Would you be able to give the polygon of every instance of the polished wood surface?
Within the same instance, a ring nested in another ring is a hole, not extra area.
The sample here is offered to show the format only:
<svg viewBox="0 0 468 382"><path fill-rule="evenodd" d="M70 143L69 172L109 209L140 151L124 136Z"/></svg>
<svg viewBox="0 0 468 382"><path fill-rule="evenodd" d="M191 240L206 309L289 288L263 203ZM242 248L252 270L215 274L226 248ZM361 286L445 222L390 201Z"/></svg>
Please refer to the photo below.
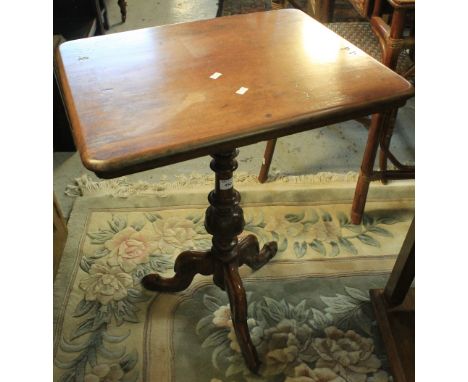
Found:
<svg viewBox="0 0 468 382"><path fill-rule="evenodd" d="M390 365L391 372L394 382L415 382L415 320L414 297L414 288L410 288L403 304L393 309L386 300L382 289L374 289L370 291L370 295L374 311Z"/></svg>
<svg viewBox="0 0 468 382"><path fill-rule="evenodd" d="M108 177L164 165L225 149L257 142L400 106L413 94L412 85L299 10L277 10L138 30L64 43L60 48L59 71L76 143L86 167L101 176ZM241 86L249 89L243 96L235 93ZM218 71L223 75L214 81L209 76Z"/></svg>
<svg viewBox="0 0 468 382"><path fill-rule="evenodd" d="M415 220L413 220L401 249L398 257L389 279L384 289L370 289L370 295L376 319L388 357L393 377L395 382L413 382L415 378L415 289L411 287L415 274Z"/></svg>
<svg viewBox="0 0 468 382"><path fill-rule="evenodd" d="M415 0L388 0L391 5L395 7L401 7L414 8L415 6Z"/></svg>
<svg viewBox="0 0 468 382"><path fill-rule="evenodd" d="M212 248L208 251L185 251L177 257L174 267L175 275L170 278L163 278L156 274L149 274L142 278L142 285L148 290L164 292L175 292L184 290L188 287L197 273L204 275L213 275L213 283L227 292L230 303L232 321L241 351L247 366L252 372L257 373L261 364L250 336L247 323L247 307L246 294L238 270L239 266L245 264L254 270L258 270L268 262L277 252L277 242L266 243L260 251L258 239L252 234L239 241L237 236L242 233L245 223L242 209L240 205L240 195L233 187L232 181L234 172L238 165L235 159L239 150L230 151L214 154L210 166L215 173L215 188L210 193L208 198L210 203L205 215L205 228L212 236Z"/></svg>

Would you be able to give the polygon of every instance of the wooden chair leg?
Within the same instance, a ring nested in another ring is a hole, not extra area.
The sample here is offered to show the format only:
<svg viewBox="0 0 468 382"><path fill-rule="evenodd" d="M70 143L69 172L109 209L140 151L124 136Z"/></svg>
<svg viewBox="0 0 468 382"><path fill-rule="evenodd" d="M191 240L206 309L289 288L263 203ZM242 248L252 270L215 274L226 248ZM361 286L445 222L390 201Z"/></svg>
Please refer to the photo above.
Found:
<svg viewBox="0 0 468 382"><path fill-rule="evenodd" d="M387 179L385 175L388 165L388 152L396 120L396 116L398 109L394 109L385 120L383 124L380 142L379 163L379 168L382 173L381 180L382 184L387 184Z"/></svg>
<svg viewBox="0 0 468 382"><path fill-rule="evenodd" d="M123 24L126 20L126 17L127 13L126 8L127 4L125 0L118 0L118 4L120 8L121 14L121 18Z"/></svg>
<svg viewBox="0 0 468 382"><path fill-rule="evenodd" d="M353 224L360 224L364 210L371 178L376 157L380 137L385 120L388 118L388 112L380 114L373 114L371 123L368 134L368 137L363 157L361 168L356 187L351 212L351 219Z"/></svg>
<svg viewBox="0 0 468 382"><path fill-rule="evenodd" d="M333 21L333 17L335 2L335 0L320 0L316 2L316 13L315 17L319 22L324 23L329 23Z"/></svg>
<svg viewBox="0 0 468 382"><path fill-rule="evenodd" d="M100 0L95 0L95 2L96 20L98 28L100 34L104 35L105 34L105 30L104 23L102 17L102 12L100 2Z"/></svg>
<svg viewBox="0 0 468 382"><path fill-rule="evenodd" d="M264 154L263 162L259 173L258 179L260 183L264 183L268 178L269 169L271 164L274 152L277 139L275 139L268 141L267 144Z"/></svg>
<svg viewBox="0 0 468 382"><path fill-rule="evenodd" d="M103 25L105 29L105 30L109 30L109 26L108 13L107 6L105 0L102 0L103 17Z"/></svg>

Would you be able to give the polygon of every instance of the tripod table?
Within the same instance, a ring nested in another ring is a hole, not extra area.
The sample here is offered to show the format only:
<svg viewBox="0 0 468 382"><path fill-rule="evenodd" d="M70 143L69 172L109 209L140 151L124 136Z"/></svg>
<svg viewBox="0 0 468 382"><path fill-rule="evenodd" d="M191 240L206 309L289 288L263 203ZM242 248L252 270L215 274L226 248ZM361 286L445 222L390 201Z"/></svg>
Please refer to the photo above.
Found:
<svg viewBox="0 0 468 382"><path fill-rule="evenodd" d="M208 196L209 202L205 217L205 228L212 236L212 248L207 251L184 251L175 261L175 276L166 280L153 273L142 278L142 285L149 290L175 292L187 288L196 274L213 275L213 282L228 293L234 327L243 356L250 370L257 373L260 363L248 331L246 295L237 268L244 264L254 269L260 268L277 252L276 242L267 243L260 251L257 238L252 235L238 241L244 225L239 193L233 187L233 173L237 167L237 147L287 135L374 113L383 113L403 105L413 94L413 88L408 82L299 10L278 10L149 28L67 42L60 46L59 63L59 77L75 141L85 166L103 178L110 178L170 164L206 155L212 155L211 168L215 173L215 186ZM374 164L381 124L374 124L370 129L358 188L367 192L369 181L366 171ZM363 199L354 207L362 213Z"/></svg>

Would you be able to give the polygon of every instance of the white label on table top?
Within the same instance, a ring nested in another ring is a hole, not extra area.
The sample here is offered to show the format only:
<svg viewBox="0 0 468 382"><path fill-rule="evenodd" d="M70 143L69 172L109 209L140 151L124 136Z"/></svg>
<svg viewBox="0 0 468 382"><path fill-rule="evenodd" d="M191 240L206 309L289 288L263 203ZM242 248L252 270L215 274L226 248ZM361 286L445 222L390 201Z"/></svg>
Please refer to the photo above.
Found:
<svg viewBox="0 0 468 382"><path fill-rule="evenodd" d="M221 75L222 77L222 73L216 72L214 73L209 77L212 79L218 79Z"/></svg>
<svg viewBox="0 0 468 382"><path fill-rule="evenodd" d="M220 185L220 189L223 190L227 190L232 188L233 186L233 179L231 178L229 179L220 179L219 181Z"/></svg>
<svg viewBox="0 0 468 382"><path fill-rule="evenodd" d="M242 95L246 93L248 90L248 88L242 87L240 87L236 92L236 94Z"/></svg>

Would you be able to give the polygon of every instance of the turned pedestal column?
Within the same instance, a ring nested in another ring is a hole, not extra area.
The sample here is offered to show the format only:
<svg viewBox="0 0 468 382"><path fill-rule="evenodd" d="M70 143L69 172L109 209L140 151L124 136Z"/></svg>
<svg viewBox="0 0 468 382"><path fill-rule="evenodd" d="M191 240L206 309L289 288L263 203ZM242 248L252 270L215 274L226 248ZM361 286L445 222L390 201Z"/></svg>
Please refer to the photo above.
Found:
<svg viewBox="0 0 468 382"><path fill-rule="evenodd" d="M174 269L176 274L171 278L163 278L156 274L147 275L142 280L142 285L148 290L164 292L174 292L181 291L187 288L197 273L204 275L213 275L213 282L219 287L227 292L230 302L232 321L241 351L248 367L253 372L257 372L260 364L256 350L252 343L247 324L247 307L246 294L237 268L244 264L255 270L259 269L275 255L277 250L276 242L267 243L260 252L258 241L254 235L249 235L239 242L238 235L242 233L245 223L242 209L239 204L241 199L239 192L233 188L233 172L237 167L236 157L239 150L232 150L212 155L213 159L210 166L215 173L215 189L207 196L210 204L206 211L205 218L205 228L213 236L211 249L207 251L185 251L176 258Z"/></svg>

